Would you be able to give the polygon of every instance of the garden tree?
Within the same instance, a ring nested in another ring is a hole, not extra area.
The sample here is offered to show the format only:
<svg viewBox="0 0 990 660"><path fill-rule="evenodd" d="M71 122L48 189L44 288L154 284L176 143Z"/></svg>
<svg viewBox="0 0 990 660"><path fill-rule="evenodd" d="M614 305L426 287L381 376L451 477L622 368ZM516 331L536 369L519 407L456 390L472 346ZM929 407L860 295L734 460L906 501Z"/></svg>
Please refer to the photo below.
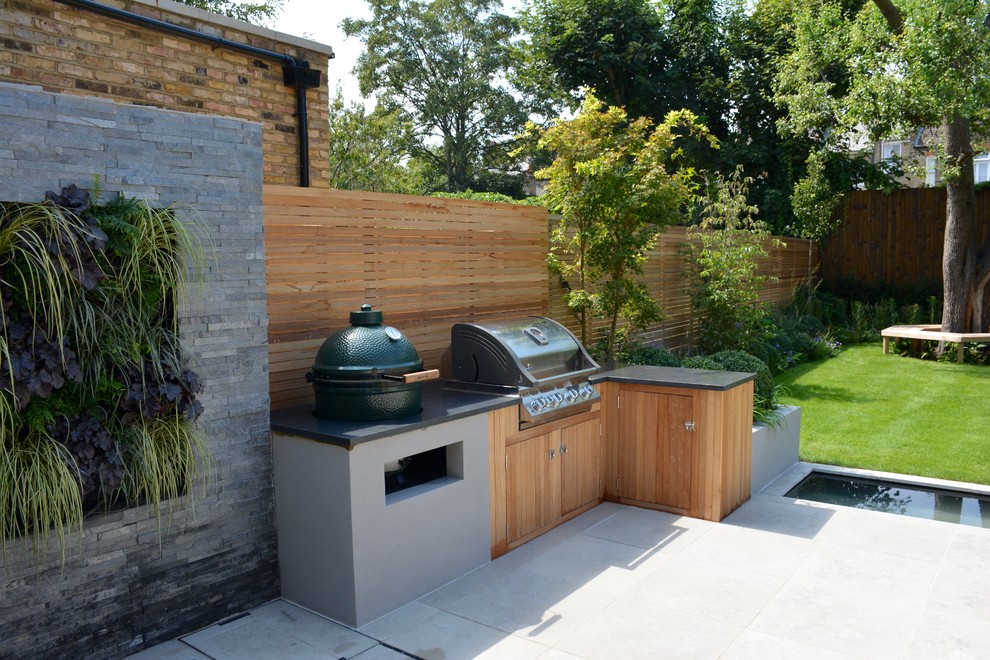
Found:
<svg viewBox="0 0 990 660"><path fill-rule="evenodd" d="M792 127L819 135L826 144L837 145L841 138L860 126L869 127L871 137L899 136L920 126L940 126L943 143L941 164L947 190L946 223L943 257L944 306L941 329L952 332L981 331L988 327L987 285L990 280L990 236L978 247L973 164L974 140L990 128L990 78L985 73L990 65L990 32L987 18L990 5L986 0L873 0L857 12L833 1L803 7L798 16L794 51L786 60L779 79L780 98L788 105Z"/></svg>
<svg viewBox="0 0 990 660"><path fill-rule="evenodd" d="M368 0L373 16L368 20L346 19L342 24L346 34L363 38L366 47L355 68L363 94L377 93L378 102L386 113L399 108L409 113L414 128L410 154L432 164L443 174L445 190L460 191L471 187L478 173L486 169L512 167L506 156L515 135L522 129L527 115L506 82L512 62L509 55L517 24L512 18L498 12L499 0Z"/></svg>
<svg viewBox="0 0 990 660"><path fill-rule="evenodd" d="M248 2L233 0L178 0L178 2L240 20L259 25L268 26L276 17L282 8L285 0L267 0L263 2Z"/></svg>
<svg viewBox="0 0 990 660"><path fill-rule="evenodd" d="M664 0L659 6L665 26L666 38L671 51L669 64L657 81L660 92L659 105L648 115L658 120L671 110L684 109L691 111L713 136L721 142L729 136L730 108L726 91L729 79L729 65L722 26L729 4L718 0ZM732 168L724 160L720 150L704 141L692 141L684 143L683 148L689 159L698 169L711 170Z"/></svg>
<svg viewBox="0 0 990 660"><path fill-rule="evenodd" d="M692 155L710 169L731 172L740 162L754 181L751 192L753 202L764 209L764 216L778 232L794 224L790 200L795 181L804 173L804 161L813 142L807 138L780 135L775 128L784 111L774 103L772 86L778 59L789 52L795 3L786 0L761 0L753 6L744 0L671 0L661 3L638 0L531 0L520 20L529 37L522 77L532 88L558 100L580 98L582 88L593 88L599 96L611 104L625 107L631 117L648 116L660 120L670 109L687 108L697 113L720 139L720 151L692 148Z"/></svg>
<svg viewBox="0 0 990 660"><path fill-rule="evenodd" d="M378 108L369 113L362 102L353 102L346 107L340 87L330 103L329 180L331 188L412 194L422 194L424 183L418 173L404 162L409 152L412 130L409 121L399 109L388 111Z"/></svg>
<svg viewBox="0 0 990 660"><path fill-rule="evenodd" d="M670 48L660 14L649 0L531 0L519 17L524 31L530 35L529 42L520 45L518 57L524 60L523 78L546 97L572 105L582 97L582 89L591 89L608 104L624 108L631 117L650 116L659 108L662 91L659 75L670 66Z"/></svg>
<svg viewBox="0 0 990 660"><path fill-rule="evenodd" d="M716 0L666 0L666 30L673 53L669 67L661 80L664 110L683 108L692 111L714 136L721 140L727 136L729 125L729 108L726 90L729 77L729 62L726 56L724 32L721 25L729 8Z"/></svg>
<svg viewBox="0 0 990 660"><path fill-rule="evenodd" d="M815 142L806 136L778 132L777 125L785 117L785 110L774 102L773 87L779 60L791 51L795 4L790 0L760 0L749 9L743 2L736 3L726 12L725 45L730 63L729 78L726 93L732 112L729 134L722 140L720 151L725 164L744 164L746 174L754 180L749 187L749 201L761 210L761 216L773 232L778 234L793 232L795 223L791 200L794 185L804 174L805 162Z"/></svg>
<svg viewBox="0 0 990 660"><path fill-rule="evenodd" d="M870 153L852 154L826 147L815 147L807 152L805 160L805 175L794 182L790 201L793 212L791 224L785 228L786 235L796 235L819 242L838 228L843 218L834 211L849 192L858 189L890 191L901 186L896 177L904 174L900 166L883 162L874 164L870 162Z"/></svg>
<svg viewBox="0 0 990 660"><path fill-rule="evenodd" d="M661 310L638 277L659 233L668 225L684 219L684 206L690 198L693 169L684 163L679 145L683 134L706 135L706 131L689 111L674 111L659 125L644 117L630 121L623 109L608 105L588 93L579 114L571 120L558 120L540 136L540 144L557 155L551 165L536 174L548 180L544 195L550 207L560 212L563 218L552 234L551 260L569 280L571 289L565 300L581 321L581 340L587 344L592 317L606 319L604 361L609 363L613 358L618 337L631 329L640 329L662 318ZM620 318L624 320L627 327L619 329Z"/></svg>
<svg viewBox="0 0 990 660"><path fill-rule="evenodd" d="M722 29L718 28L724 14L717 0L665 0L662 4L645 0L531 0L519 19L530 41L521 46L525 59L524 77L533 85L542 85L548 97L579 102L587 89L611 105L623 107L631 118L646 116L660 122L670 110L688 109L708 125L717 127L716 137L724 136L728 115L724 92L728 74L728 62L724 54Z"/></svg>
<svg viewBox="0 0 990 660"><path fill-rule="evenodd" d="M838 193L861 187L869 189L889 189L898 185L893 177L898 172L885 172L864 157L854 157L842 149L819 151L819 140L806 132L787 130L787 106L776 102L774 89L781 61L794 49L795 16L801 5L790 0L759 0L752 4L739 0L730 0L722 10L725 20L722 33L730 69L726 90L730 117L728 133L720 143L721 173L728 174L738 164L744 165L746 177L753 179L748 192L749 202L760 209L760 216L773 233L820 239L832 229L834 220L830 207ZM846 0L847 5L861 7L864 0ZM809 168L815 171L815 177L807 177Z"/></svg>
<svg viewBox="0 0 990 660"><path fill-rule="evenodd" d="M700 317L698 343L703 353L710 354L725 350L750 350L755 342L763 338L761 332L767 312L760 298L767 277L759 273L760 261L768 256L767 247L771 239L765 224L754 217L759 210L747 202L748 187L752 180L744 177L740 165L728 179L717 174L711 178L700 204L700 223L687 231L691 269L685 274L691 278L691 300Z"/></svg>

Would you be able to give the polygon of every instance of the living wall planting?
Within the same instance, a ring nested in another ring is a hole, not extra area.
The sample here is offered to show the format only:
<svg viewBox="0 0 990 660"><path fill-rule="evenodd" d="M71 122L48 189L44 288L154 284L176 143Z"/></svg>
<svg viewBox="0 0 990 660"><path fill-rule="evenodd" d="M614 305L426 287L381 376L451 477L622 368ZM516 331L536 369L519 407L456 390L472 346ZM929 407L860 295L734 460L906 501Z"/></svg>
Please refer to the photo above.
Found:
<svg viewBox="0 0 990 660"><path fill-rule="evenodd" d="M103 203L73 185L58 193L48 192L44 202L0 204L0 543L17 536L33 535L37 545L54 529L65 548L65 529L79 528L85 511L119 503L148 502L158 509L160 503L183 493L208 451L195 421L203 409L196 397L202 386L179 342L178 312L190 267L195 271L199 246L171 209L154 208L140 200L121 197Z"/></svg>

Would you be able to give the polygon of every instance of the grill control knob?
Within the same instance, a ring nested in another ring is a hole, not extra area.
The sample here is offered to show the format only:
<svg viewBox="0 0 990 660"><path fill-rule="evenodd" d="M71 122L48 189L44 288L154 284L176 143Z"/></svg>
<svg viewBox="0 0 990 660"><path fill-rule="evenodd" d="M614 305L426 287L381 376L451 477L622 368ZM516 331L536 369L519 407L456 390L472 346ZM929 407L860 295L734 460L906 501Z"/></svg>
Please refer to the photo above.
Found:
<svg viewBox="0 0 990 660"><path fill-rule="evenodd" d="M534 398L528 401L528 406L532 412L536 413L540 412L543 408L543 404L539 398L534 397Z"/></svg>
<svg viewBox="0 0 990 660"><path fill-rule="evenodd" d="M580 386L579 391L581 398L586 399L590 399L594 395L595 391L593 387L589 384L585 383Z"/></svg>
<svg viewBox="0 0 990 660"><path fill-rule="evenodd" d="M567 403L571 403L575 402L578 398L579 394L578 389L572 387L565 390L563 396Z"/></svg>
<svg viewBox="0 0 990 660"><path fill-rule="evenodd" d="M552 394L553 399L555 403L553 405L557 406L561 405L564 401L564 396L561 392L557 391Z"/></svg>

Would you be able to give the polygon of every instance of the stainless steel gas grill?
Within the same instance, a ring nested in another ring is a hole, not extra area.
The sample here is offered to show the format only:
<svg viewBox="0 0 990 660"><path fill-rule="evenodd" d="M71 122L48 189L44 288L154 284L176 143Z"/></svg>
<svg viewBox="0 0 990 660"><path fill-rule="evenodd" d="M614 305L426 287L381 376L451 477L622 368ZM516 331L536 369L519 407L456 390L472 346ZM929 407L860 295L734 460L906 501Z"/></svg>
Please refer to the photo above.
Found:
<svg viewBox="0 0 990 660"><path fill-rule="evenodd" d="M459 382L515 391L520 395L520 428L525 428L588 410L600 396L587 379L600 368L572 333L559 323L546 317L531 316L521 318L484 322L455 324L451 331L451 364L454 376Z"/></svg>

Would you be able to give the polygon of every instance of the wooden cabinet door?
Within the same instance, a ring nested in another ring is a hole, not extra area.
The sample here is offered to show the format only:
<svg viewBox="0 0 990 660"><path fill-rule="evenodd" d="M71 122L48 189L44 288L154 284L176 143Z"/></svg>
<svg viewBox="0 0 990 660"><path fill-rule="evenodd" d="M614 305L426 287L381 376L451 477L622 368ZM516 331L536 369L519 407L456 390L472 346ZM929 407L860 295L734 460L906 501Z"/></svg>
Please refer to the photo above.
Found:
<svg viewBox="0 0 990 660"><path fill-rule="evenodd" d="M602 494L602 447L599 419L594 419L560 429L561 505L560 514L564 515L600 498Z"/></svg>
<svg viewBox="0 0 990 660"><path fill-rule="evenodd" d="M693 418L693 397L689 395L660 394L624 388L621 392L618 450L619 494L622 498L687 510L690 506L691 474L691 434L684 425Z"/></svg>
<svg viewBox="0 0 990 660"><path fill-rule="evenodd" d="M549 524L560 515L560 480L559 431L555 431L506 446L506 504L507 540L511 543Z"/></svg>
<svg viewBox="0 0 990 660"><path fill-rule="evenodd" d="M657 503L684 510L689 509L692 480L692 432L688 430L687 423L693 420L693 400L692 396L658 395L658 401L660 428L658 433L657 476Z"/></svg>
<svg viewBox="0 0 990 660"><path fill-rule="evenodd" d="M620 396L619 440L618 444L619 454L618 458L619 474L618 494L623 498L646 502L654 502L657 494L658 435L659 423L658 395L635 390L622 390Z"/></svg>

